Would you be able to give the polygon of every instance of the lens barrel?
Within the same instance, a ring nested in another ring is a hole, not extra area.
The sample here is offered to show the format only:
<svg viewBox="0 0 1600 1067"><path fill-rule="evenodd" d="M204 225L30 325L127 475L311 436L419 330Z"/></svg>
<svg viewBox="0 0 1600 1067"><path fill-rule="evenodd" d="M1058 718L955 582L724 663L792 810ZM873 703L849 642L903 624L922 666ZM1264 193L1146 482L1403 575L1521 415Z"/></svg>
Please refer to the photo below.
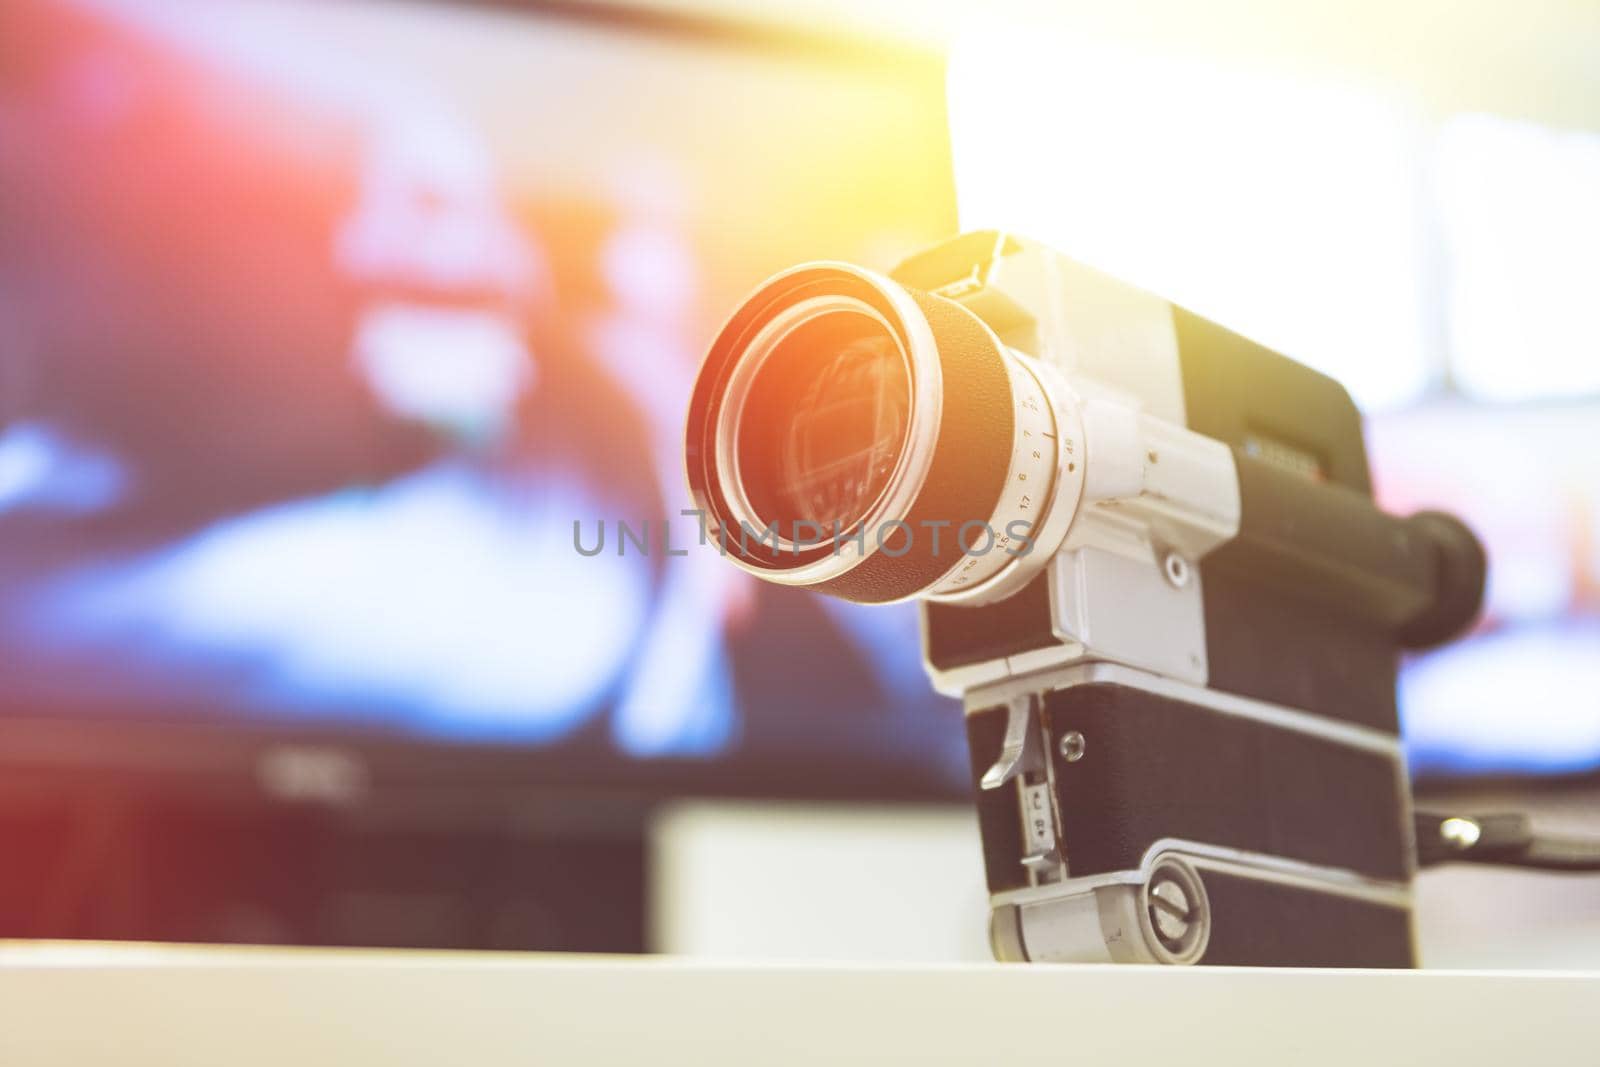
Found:
<svg viewBox="0 0 1600 1067"><path fill-rule="evenodd" d="M1059 459L1052 400L1042 382L976 315L955 301L904 287L886 277L846 264L816 262L772 277L734 313L712 344L693 390L686 433L688 483L709 535L736 564L764 579L862 602L879 603L919 596L960 600L984 589L1032 548L1033 523L1048 507Z"/></svg>

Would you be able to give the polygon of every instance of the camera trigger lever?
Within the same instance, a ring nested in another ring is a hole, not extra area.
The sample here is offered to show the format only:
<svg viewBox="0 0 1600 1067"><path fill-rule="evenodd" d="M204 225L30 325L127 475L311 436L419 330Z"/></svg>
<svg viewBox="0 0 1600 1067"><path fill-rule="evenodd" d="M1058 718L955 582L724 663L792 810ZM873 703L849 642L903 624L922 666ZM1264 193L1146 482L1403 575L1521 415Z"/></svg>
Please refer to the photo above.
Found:
<svg viewBox="0 0 1600 1067"><path fill-rule="evenodd" d="M1039 699L1036 693L1013 696L1007 703L1007 723L1000 753L995 762L982 776L980 784L984 790L995 790L1022 773L1044 770L1044 756L1039 724Z"/></svg>

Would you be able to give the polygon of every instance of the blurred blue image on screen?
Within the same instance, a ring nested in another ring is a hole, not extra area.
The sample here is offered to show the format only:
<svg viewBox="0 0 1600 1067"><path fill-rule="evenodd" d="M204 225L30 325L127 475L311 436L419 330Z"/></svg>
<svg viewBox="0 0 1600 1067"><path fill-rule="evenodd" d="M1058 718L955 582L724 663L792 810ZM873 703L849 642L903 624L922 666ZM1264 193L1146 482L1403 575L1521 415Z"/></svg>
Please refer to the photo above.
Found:
<svg viewBox="0 0 1600 1067"><path fill-rule="evenodd" d="M1424 775L1577 773L1600 767L1600 543L1595 536L1600 509L1600 410L1588 403L1485 406L1456 401L1433 404L1370 419L1369 434L1380 499L1396 511L1442 508L1465 518L1486 545L1490 562L1483 615L1470 633L1445 647L1410 656L1402 671L1399 693L1412 769Z"/></svg>
<svg viewBox="0 0 1600 1067"><path fill-rule="evenodd" d="M724 314L769 272L815 257L884 265L956 230L956 188L965 227L1012 226L1336 376L1367 412L1369 454L1380 505L1401 513L1437 506L1463 515L1489 547L1485 618L1461 643L1406 658L1399 698L1413 769L1422 775L1578 773L1600 769L1600 325L1600 136L1487 114L1425 115L1381 92L1054 39L955 42L950 68L925 57L775 46L625 21L388 0L10 0L0 11L0 719L72 723L87 749L98 722L184 724L509 748L559 759L565 774L611 783L648 765L779 790L774 768L840 793L890 778L947 795L967 781L960 715L927 687L912 605L868 609L755 582L709 551L669 554L698 540L680 474L682 417L696 363ZM1032 111L997 105L1050 95L1053 136L1034 137ZM620 520L653 548L618 554Z"/></svg>
<svg viewBox="0 0 1600 1067"><path fill-rule="evenodd" d="M602 752L614 757L747 757L797 766L825 757L840 776L898 769L939 784L963 779L959 718L922 677L914 608L871 611L760 587L708 550L669 554L697 541L680 468L683 408L698 358L724 311L768 272L804 258L894 259L954 228L941 68L784 53L600 22L390 3L28 3L6 15L11 44L0 79L0 285L0 711L21 717L202 722ZM618 552L617 522L645 531L649 551ZM590 557L575 550L575 523L586 544L608 527L606 550Z"/></svg>

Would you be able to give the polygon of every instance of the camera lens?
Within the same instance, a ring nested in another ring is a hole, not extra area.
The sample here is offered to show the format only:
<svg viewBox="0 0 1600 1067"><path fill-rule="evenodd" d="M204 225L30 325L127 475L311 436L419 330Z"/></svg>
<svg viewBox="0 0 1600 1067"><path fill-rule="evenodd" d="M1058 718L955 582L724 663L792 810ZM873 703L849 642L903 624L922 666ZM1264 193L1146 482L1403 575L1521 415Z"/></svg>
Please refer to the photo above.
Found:
<svg viewBox="0 0 1600 1067"><path fill-rule="evenodd" d="M857 526L884 492L904 446L910 411L910 374L890 327L872 314L848 307L822 311L781 336L762 360L739 411L736 452L739 475L757 520L790 533L801 524L817 533Z"/></svg>
<svg viewBox="0 0 1600 1067"><path fill-rule="evenodd" d="M922 596L962 600L996 588L996 578L1030 548L1029 529L1049 508L1058 471L1057 406L1039 379L975 314L952 300L911 289L882 276L843 264L810 264L775 276L737 310L711 346L691 396L686 442L688 483L709 530L732 561L762 578L868 603Z"/></svg>

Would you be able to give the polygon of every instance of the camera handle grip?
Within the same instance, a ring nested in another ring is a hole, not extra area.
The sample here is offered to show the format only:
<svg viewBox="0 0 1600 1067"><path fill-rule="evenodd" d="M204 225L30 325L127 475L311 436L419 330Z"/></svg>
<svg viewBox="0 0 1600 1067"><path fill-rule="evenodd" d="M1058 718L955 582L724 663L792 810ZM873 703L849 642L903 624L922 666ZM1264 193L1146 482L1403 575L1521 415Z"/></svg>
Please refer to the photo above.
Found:
<svg viewBox="0 0 1600 1067"><path fill-rule="evenodd" d="M1317 481L1255 456L1236 451L1241 511L1238 535L1205 558L1207 566L1243 572L1344 613L1390 629L1404 646L1418 648L1437 644L1464 630L1477 615L1483 594L1485 567L1482 545L1463 523L1439 512L1423 512L1406 519L1391 516L1375 506L1369 496L1344 486Z"/></svg>

